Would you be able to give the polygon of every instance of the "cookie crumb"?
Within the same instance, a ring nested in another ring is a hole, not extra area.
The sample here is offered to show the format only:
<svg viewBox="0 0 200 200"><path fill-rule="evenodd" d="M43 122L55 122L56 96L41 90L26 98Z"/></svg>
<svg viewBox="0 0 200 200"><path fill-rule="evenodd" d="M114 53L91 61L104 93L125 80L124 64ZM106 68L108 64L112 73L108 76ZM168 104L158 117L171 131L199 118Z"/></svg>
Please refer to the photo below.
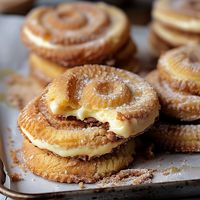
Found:
<svg viewBox="0 0 200 200"><path fill-rule="evenodd" d="M82 189L86 188L85 187L84 183L82 182L79 183L79 188Z"/></svg>
<svg viewBox="0 0 200 200"><path fill-rule="evenodd" d="M17 153L20 151L18 150L14 150L16 151L12 150L10 152L13 163L14 167L15 166L20 164L19 158L18 160Z"/></svg>
<svg viewBox="0 0 200 200"><path fill-rule="evenodd" d="M13 183L14 182L18 182L23 180L22 175L18 173L14 173L10 175L10 177Z"/></svg>
<svg viewBox="0 0 200 200"><path fill-rule="evenodd" d="M162 173L164 176L168 176L170 174L177 173L181 171L181 169L173 166L173 167L168 168L163 171Z"/></svg>
<svg viewBox="0 0 200 200"><path fill-rule="evenodd" d="M42 91L42 85L41 85L34 79L30 77L27 77L27 78L20 75L14 75L10 77L9 78L8 82L7 80L8 90L6 94L6 98L7 100L10 104L11 105L18 108L18 109L22 109L27 103L35 97L39 95Z"/></svg>
<svg viewBox="0 0 200 200"><path fill-rule="evenodd" d="M148 183L151 183L153 178L153 172L156 170L148 169L129 169L125 170L122 170L116 174L113 175L109 177L107 177L98 182L99 185L103 187L116 186L132 185L136 185Z"/></svg>

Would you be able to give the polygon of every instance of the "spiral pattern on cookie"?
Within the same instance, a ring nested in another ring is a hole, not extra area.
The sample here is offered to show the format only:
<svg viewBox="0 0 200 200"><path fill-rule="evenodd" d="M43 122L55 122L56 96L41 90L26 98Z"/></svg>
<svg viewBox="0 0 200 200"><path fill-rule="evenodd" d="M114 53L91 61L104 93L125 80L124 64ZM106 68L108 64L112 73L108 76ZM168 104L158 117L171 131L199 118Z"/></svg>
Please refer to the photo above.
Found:
<svg viewBox="0 0 200 200"><path fill-rule="evenodd" d="M197 45L190 45L188 46L180 47L176 49L169 51L159 58L158 67L159 74L161 79L165 80L174 88L178 90L187 92L196 95L200 95L200 56L199 58L200 52L200 47Z"/></svg>
<svg viewBox="0 0 200 200"><path fill-rule="evenodd" d="M43 57L51 60L64 66L73 66L90 63L99 63L113 56L123 45L129 41L129 34L130 26L126 16L123 12L116 8L102 3L96 4L78 2L80 3L62 4L54 8L46 7L37 8L29 14L23 27L22 34L22 39L29 47L32 50Z"/></svg>
<svg viewBox="0 0 200 200"><path fill-rule="evenodd" d="M150 131L148 135L152 138L156 145L157 146L162 149L167 151L178 152L200 152L200 125L198 124L185 124L185 125L166 123L160 122L154 126Z"/></svg>
<svg viewBox="0 0 200 200"><path fill-rule="evenodd" d="M200 31L200 4L199 0L159 0L161 1L156 1L155 6L154 4L153 15L154 19L163 23L164 24L177 28L184 31L194 32L199 33Z"/></svg>
<svg viewBox="0 0 200 200"><path fill-rule="evenodd" d="M46 149L63 157L81 156L94 157L109 153L115 148L127 141L131 137L135 136L142 132L153 124L159 113L159 103L156 93L152 87L140 77L132 73L122 70L106 66L96 65L86 65L82 67L76 67L68 70L61 76L56 79L48 86L43 95L32 101L21 113L18 120L18 123L22 133L36 146L42 149Z"/></svg>
<svg viewBox="0 0 200 200"><path fill-rule="evenodd" d="M183 121L189 121L200 120L200 96L194 95L192 95L189 93L178 91L174 89L165 81L160 80L159 77L157 70L155 70L148 74L146 78L148 82L152 84L152 85L156 90L158 94L159 98L162 108L162 113L174 118L179 119Z"/></svg>

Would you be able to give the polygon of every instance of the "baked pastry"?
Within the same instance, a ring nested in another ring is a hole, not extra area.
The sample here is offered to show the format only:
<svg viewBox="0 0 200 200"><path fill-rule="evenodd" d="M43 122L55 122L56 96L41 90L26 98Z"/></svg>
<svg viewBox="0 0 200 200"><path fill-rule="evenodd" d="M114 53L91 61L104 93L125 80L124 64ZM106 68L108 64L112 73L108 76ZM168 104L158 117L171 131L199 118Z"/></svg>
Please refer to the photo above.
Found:
<svg viewBox="0 0 200 200"><path fill-rule="evenodd" d="M29 170L33 172L33 173L49 180L58 181L56 182L77 183L81 182L88 183L92 183L96 182L101 179L114 173L117 172L126 167L133 161L134 157L134 150L135 146L134 141L130 141L126 144L122 146L114 152L110 154L104 155L99 158L97 158L87 161L72 158L68 158L57 156L51 153L36 147L31 143L27 140L24 140L22 151L23 151L25 163Z"/></svg>
<svg viewBox="0 0 200 200"><path fill-rule="evenodd" d="M162 46L165 46L166 50L183 45L190 44L200 44L200 15L199 0L161 0L155 2L152 14L153 16L153 22L151 26L152 31L150 31L150 43L153 48L154 53L158 55L162 53L163 48L156 48L159 43L163 43Z"/></svg>
<svg viewBox="0 0 200 200"><path fill-rule="evenodd" d="M72 67L65 67L61 65L56 63L37 55L38 54L31 53L29 57L29 67L30 71L29 74L34 78L40 82L43 86L45 86L50 83L53 79L60 75L65 71ZM136 51L136 47L132 40L131 40L125 44L116 54L115 58L109 58L111 59L105 61L104 63L111 66L116 65L120 67L118 68L122 68L132 72L134 72L138 70L140 65L138 60L134 55Z"/></svg>
<svg viewBox="0 0 200 200"><path fill-rule="evenodd" d="M32 101L20 114L18 122L20 128L22 132L32 143L40 148L46 149L55 153L61 156L68 157L81 156L94 157L109 153L115 148L126 141L131 136L135 136L147 129L155 120L159 112L159 106L157 96L153 89L142 79L136 75L125 71L106 66L90 65L73 68L65 72L64 75L53 81L42 96Z"/></svg>
<svg viewBox="0 0 200 200"><path fill-rule="evenodd" d="M62 71L63 67L67 68L87 64L101 64L121 66L131 65L131 70L135 71L138 64L135 60L136 47L130 35L130 25L127 17L121 10L103 3L95 3L77 2L75 3L69 3L61 4L56 7L42 7L34 9L27 17L23 26L21 36L24 43L34 54L37 54L37 61L30 56L31 68L31 76L32 74L39 80L45 83L49 83L54 77ZM49 68L41 67L40 62L46 63L44 65L45 67L48 62ZM55 75L51 74L55 71Z"/></svg>
<svg viewBox="0 0 200 200"><path fill-rule="evenodd" d="M161 116L162 120L159 122L150 130L148 135L150 136L156 145L165 150L179 152L199 152L200 148L199 142L200 130L199 122L200 118L200 97L199 93L200 89L200 61L199 57L200 49L199 45L190 45L188 46L180 47L169 51L163 54L158 61L158 69L153 71L147 75L146 79L156 90L158 94L161 105Z"/></svg>
<svg viewBox="0 0 200 200"><path fill-rule="evenodd" d="M193 94L200 95L200 46L198 45L188 45L190 46L186 46L182 47L169 51L160 58L158 62L158 69L161 79L166 80L170 85L172 87L180 91L184 91Z"/></svg>
<svg viewBox="0 0 200 200"><path fill-rule="evenodd" d="M172 117L178 119L182 121L189 121L200 120L200 96L194 95L174 89L164 80L159 79L159 74L157 70L155 70L151 72L146 76L146 79L156 90L158 94L162 109L161 108L162 113L170 117Z"/></svg>
<svg viewBox="0 0 200 200"><path fill-rule="evenodd" d="M150 25L149 30L149 42L151 53L154 57L158 57L167 51L173 48L174 48L174 46L170 44L165 41L160 37L156 34L152 27L152 25Z"/></svg>
<svg viewBox="0 0 200 200"><path fill-rule="evenodd" d="M52 80L60 75L66 71L70 67L64 67L60 65L43 58L33 53L32 52L29 56L29 66L30 72L29 70L30 75L41 83L41 85L45 86L52 81Z"/></svg>
<svg viewBox="0 0 200 200"><path fill-rule="evenodd" d="M157 147L164 150L174 152L200 152L200 126L198 123L194 124L191 123L187 124L182 124L178 123L172 124L170 121L169 123L165 122L159 122L150 130L149 134L151 138L154 142Z"/></svg>
<svg viewBox="0 0 200 200"><path fill-rule="evenodd" d="M102 169L102 174L100 173L98 177L104 176L120 169L132 161L129 150L122 150L128 148L129 140L134 137L142 133L153 124L159 113L159 103L156 93L150 85L137 75L123 70L101 65L84 65L86 66L72 68L68 70L62 75L49 84L41 96L38 97L28 104L21 112L18 119L18 124L22 134L29 142L25 142L25 157L28 159L31 152L41 155L33 161L25 161L30 170L37 174L44 176L43 168L39 169L34 168L34 164L39 159L46 156L47 152L51 152L49 159L56 163L60 160L61 163L56 170L62 166L65 161L71 163L72 159L80 159L84 161L77 161L80 166L77 170L92 166L91 176L85 174L85 178L80 176L83 172L68 171L73 176L73 180L68 174L64 178L62 173L54 177L50 172L44 171L47 173L46 177L56 181L73 182L77 180L82 180L88 182L93 181L92 177L96 172L93 165L104 165L104 162L110 162L114 165L107 169ZM48 159L43 162L41 161L40 165L51 165ZM109 161L105 159L104 155L108 155ZM127 158L124 164L120 161ZM74 178L74 172L77 177Z"/></svg>
<svg viewBox="0 0 200 200"><path fill-rule="evenodd" d="M184 31L189 31L195 33L199 33L200 29L200 21L199 4L199 0L162 0L160 1L156 1L155 6L154 4L153 16L154 18L162 23L167 25L171 27L177 28Z"/></svg>

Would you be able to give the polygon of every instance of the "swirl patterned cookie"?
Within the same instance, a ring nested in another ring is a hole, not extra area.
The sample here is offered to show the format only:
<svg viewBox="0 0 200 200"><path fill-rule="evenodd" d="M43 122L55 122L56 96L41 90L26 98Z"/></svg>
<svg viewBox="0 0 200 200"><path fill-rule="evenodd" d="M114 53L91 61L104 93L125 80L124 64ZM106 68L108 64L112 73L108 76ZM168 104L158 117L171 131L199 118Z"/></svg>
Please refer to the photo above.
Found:
<svg viewBox="0 0 200 200"><path fill-rule="evenodd" d="M187 45L189 46L185 46L174 49L169 51L163 55L161 57L158 62L158 69L160 77L162 80L166 80L170 86L180 91L184 91L195 95L200 95L200 56L199 58L200 53L200 49L199 45Z"/></svg>
<svg viewBox="0 0 200 200"><path fill-rule="evenodd" d="M129 41L130 25L126 16L123 12L116 8L102 3L95 4L79 2L79 3L62 4L56 7L42 7L34 9L28 16L22 29L22 39L28 47L42 57L50 60L60 65L68 67L91 63L101 63L109 58L113 57L116 53L121 48Z"/></svg>
<svg viewBox="0 0 200 200"><path fill-rule="evenodd" d="M158 94L159 98L162 108L162 113L171 117L178 119L182 121L189 121L200 120L200 96L189 94L191 93L182 92L172 88L166 81L162 80L160 80L158 71L156 70L155 70L151 72L146 76L146 79L156 90Z"/></svg>
<svg viewBox="0 0 200 200"><path fill-rule="evenodd" d="M183 31L187 31L200 34L200 4L199 0L159 0L154 4L153 15L154 19L155 19L163 24L167 25L171 27L177 28Z"/></svg>
<svg viewBox="0 0 200 200"><path fill-rule="evenodd" d="M97 157L109 153L115 148L127 141L130 137L134 137L141 133L153 124L159 113L159 103L156 93L150 85L138 76L132 73L122 70L106 66L94 65L86 65L82 67L76 67L68 70L61 76L56 79L48 86L43 95L32 101L21 113L18 120L18 123L22 133L37 147L51 151L59 156L68 157L89 157L87 158Z"/></svg>
<svg viewBox="0 0 200 200"><path fill-rule="evenodd" d="M155 1L152 14L153 20L151 25L150 38L150 45L153 47L152 50L155 56L159 56L163 51L184 45L194 44L199 45L200 43L200 0L158 0L160 1Z"/></svg>

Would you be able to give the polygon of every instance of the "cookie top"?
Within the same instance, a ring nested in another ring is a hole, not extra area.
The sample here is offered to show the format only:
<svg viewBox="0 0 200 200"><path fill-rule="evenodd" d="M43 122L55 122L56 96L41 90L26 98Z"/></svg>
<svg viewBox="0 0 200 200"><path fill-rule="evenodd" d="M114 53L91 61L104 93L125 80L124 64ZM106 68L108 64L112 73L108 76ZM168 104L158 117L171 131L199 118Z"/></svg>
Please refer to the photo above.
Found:
<svg viewBox="0 0 200 200"><path fill-rule="evenodd" d="M59 5L56 7L43 7L37 8L30 12L26 19L22 29L22 39L27 46L33 51L42 57L47 58L63 66L73 66L92 63L99 63L115 54L129 39L129 34L130 26L126 15L120 10L112 6L102 3L97 4L93 3L78 2L76 3L67 3Z"/></svg>

